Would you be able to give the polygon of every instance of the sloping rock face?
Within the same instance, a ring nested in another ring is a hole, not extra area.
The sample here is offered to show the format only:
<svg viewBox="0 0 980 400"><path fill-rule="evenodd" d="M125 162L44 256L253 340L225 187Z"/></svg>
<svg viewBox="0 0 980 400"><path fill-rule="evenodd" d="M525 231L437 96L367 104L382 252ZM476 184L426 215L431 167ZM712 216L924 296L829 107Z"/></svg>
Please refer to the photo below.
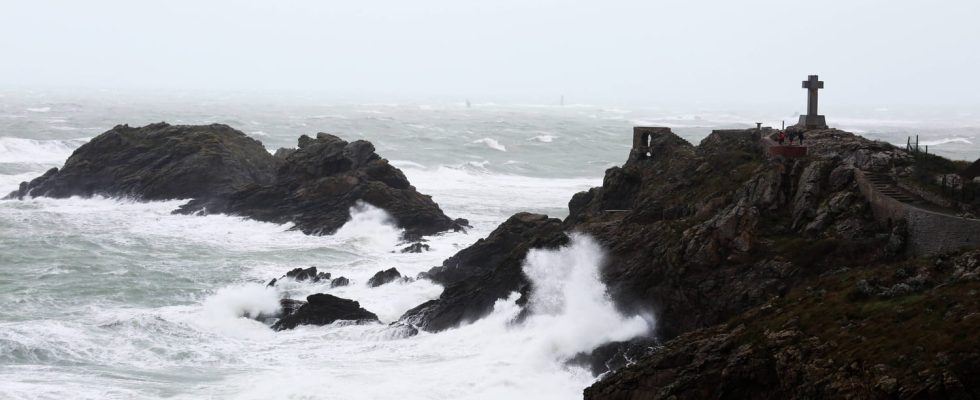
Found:
<svg viewBox="0 0 980 400"><path fill-rule="evenodd" d="M626 313L653 312L658 318L658 337L668 339L687 331L717 324L737 313L783 293L802 279L830 268L871 262L886 257L882 250L888 233L877 226L849 175L833 172L843 164L839 152L825 159L766 161L756 131L715 131L695 147L668 132L651 137L651 157L630 160L623 166L608 170L602 187L574 195L565 227L591 233L609 252L609 261L601 274L613 297Z"/></svg>
<svg viewBox="0 0 980 400"><path fill-rule="evenodd" d="M511 217L486 237L448 259L442 265L422 274L419 278L427 278L446 286L439 299L426 302L406 312L400 319L421 329L434 332L451 328L480 318L490 313L496 300L506 298L515 291L522 294L519 304L526 303L528 294L532 289L522 269L523 261L531 248L556 248L567 243L569 239L564 232L560 220L538 214L520 213Z"/></svg>
<svg viewBox="0 0 980 400"><path fill-rule="evenodd" d="M284 154L284 158L275 175L274 183L269 185L255 184L225 196L193 200L181 208L180 213L223 213L247 216L259 220L279 223L294 222L297 228L307 234L332 234L350 219L349 209L361 201L383 209L392 216L399 227L404 228L409 236L428 235L462 227L445 215L431 197L418 193L401 171L376 154L373 145L366 141L347 142L333 135L319 133L315 140L305 135L300 138L298 150Z"/></svg>
<svg viewBox="0 0 980 400"><path fill-rule="evenodd" d="M149 200L205 198L232 192L245 185L272 183L277 163L259 141L225 125L186 126L158 123L142 127L118 126L98 136L76 150L61 169L52 169L42 176L23 185L9 197L42 196L61 198L73 196L123 196Z"/></svg>
<svg viewBox="0 0 980 400"><path fill-rule="evenodd" d="M183 213L227 213L275 223L293 222L296 228L308 234L332 234L350 219L350 208L362 202L384 209L394 218L394 222L411 238L462 228L463 220L452 221L430 197L417 192L401 171L376 154L372 143L361 140L349 143L335 136L320 132L315 139L304 135L299 139L299 148L277 151L276 156L270 155L261 143L225 125L179 126L158 123L139 128L119 126L98 136L75 151L62 169L52 169L40 177L25 183L8 197L41 196L58 197L102 195L131 197L145 200L194 199L177 211Z"/></svg>
<svg viewBox="0 0 980 400"><path fill-rule="evenodd" d="M811 281L782 298L775 299L719 325L681 335L661 348L585 390L586 400L663 399L800 399L833 398L889 399L976 399L980 393L980 337L972 333L980 329L980 297L975 296L980 288L978 253L973 251L948 260L912 260L859 269L840 270Z"/></svg>
<svg viewBox="0 0 980 400"><path fill-rule="evenodd" d="M290 302L288 309L284 306L284 315L271 327L278 331L292 329L300 325L326 325L340 320L360 322L379 322L375 314L360 307L359 302L341 298L327 294L318 293L308 296L305 304L299 304L295 301Z"/></svg>

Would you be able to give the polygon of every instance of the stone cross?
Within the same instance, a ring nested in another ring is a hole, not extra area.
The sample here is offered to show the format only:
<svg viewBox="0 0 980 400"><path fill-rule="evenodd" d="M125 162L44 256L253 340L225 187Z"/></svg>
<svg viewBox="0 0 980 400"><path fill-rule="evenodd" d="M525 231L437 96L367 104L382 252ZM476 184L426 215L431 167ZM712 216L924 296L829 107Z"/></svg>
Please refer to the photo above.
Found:
<svg viewBox="0 0 980 400"><path fill-rule="evenodd" d="M807 129L826 129L827 127L824 116L818 114L818 90L824 88L824 82L819 80L818 75L809 75L807 80L802 82L802 87L808 90L807 114L800 116L799 125Z"/></svg>
<svg viewBox="0 0 980 400"><path fill-rule="evenodd" d="M808 90L807 113L809 115L818 115L818 90L824 88L824 82L819 80L817 75L809 75L808 80L802 82L802 87Z"/></svg>

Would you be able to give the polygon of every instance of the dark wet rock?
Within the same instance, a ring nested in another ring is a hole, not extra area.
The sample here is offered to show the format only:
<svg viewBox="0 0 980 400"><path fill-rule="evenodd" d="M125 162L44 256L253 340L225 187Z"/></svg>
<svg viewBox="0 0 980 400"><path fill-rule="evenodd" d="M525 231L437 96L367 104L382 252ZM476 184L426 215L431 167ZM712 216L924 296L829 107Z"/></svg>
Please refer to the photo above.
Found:
<svg viewBox="0 0 980 400"><path fill-rule="evenodd" d="M321 281L330 281L331 274L326 272L318 272L317 267L313 266L306 268L295 268L287 272L279 278L273 279L266 286L275 286L281 279L288 278L292 279L298 282L303 282L307 281L313 283L317 283Z"/></svg>
<svg viewBox="0 0 980 400"><path fill-rule="evenodd" d="M292 154L297 150L294 148L278 148L272 156L278 160L285 161L288 157L288 156Z"/></svg>
<svg viewBox="0 0 980 400"><path fill-rule="evenodd" d="M269 154L261 143L226 125L187 126L159 123L137 128L121 125L98 136L76 150L61 169L53 169L33 180L22 185L8 197L40 196L57 197L105 195L129 197L146 200L193 199L175 212L190 214L233 214L273 223L293 223L297 229L309 234L331 234L349 221L351 207L367 204L383 209L392 216L394 224L405 230L407 237L417 237L464 228L461 224L447 217L429 196L419 193L408 181L402 172L377 155L372 144L362 140L347 142L333 135L321 133L314 138L304 135L299 139L299 149L280 149L275 156Z"/></svg>
<svg viewBox="0 0 980 400"><path fill-rule="evenodd" d="M389 324L388 331L392 338L405 338L415 336L419 333L418 329L408 324L404 323L400 321L397 321Z"/></svg>
<svg viewBox="0 0 980 400"><path fill-rule="evenodd" d="M598 376L611 371L615 371L634 363L641 358L653 353L661 345L657 339L649 337L642 337L627 341L606 343L589 352L580 354L569 360L570 364L583 366L589 369L593 375Z"/></svg>
<svg viewBox="0 0 980 400"><path fill-rule="evenodd" d="M233 192L247 185L272 183L277 163L260 142L228 126L219 124L192 126L157 123L142 127L118 126L94 138L74 151L61 169L53 169L21 187L12 197L41 196L60 198L75 196L89 197L94 195L119 196L150 200L181 199L207 199Z"/></svg>
<svg viewBox="0 0 980 400"><path fill-rule="evenodd" d="M369 204L382 209L391 215L395 224L405 230L408 237L428 235L459 228L457 224L443 213L430 197L417 192L401 171L376 154L372 143L362 140L347 142L334 135L321 133L314 139L304 135L300 138L298 149L290 153L281 161L272 184L255 184L226 196L192 200L179 210L183 213L224 213L247 216L258 220L279 223L293 222L296 228L308 234L331 234L350 220L350 209L361 204Z"/></svg>
<svg viewBox="0 0 980 400"><path fill-rule="evenodd" d="M391 268L386 270L380 271L375 274L369 279L367 283L369 287L377 287L400 279L402 276L399 271L395 268Z"/></svg>
<svg viewBox="0 0 980 400"><path fill-rule="evenodd" d="M523 297L519 302L524 305L531 290L528 279L522 270L523 261L531 248L556 248L569 242L560 221L540 214L520 213L509 218L488 236L446 260L441 267L436 267L421 276L444 285L445 289L438 299L424 303L406 312L400 319L426 331L441 331L481 318L491 312L495 302L508 296L514 292L522 293Z"/></svg>
<svg viewBox="0 0 980 400"><path fill-rule="evenodd" d="M980 329L979 298L980 281L964 279L948 268L918 259L837 271L808 281L805 287L736 316L725 323L685 333L637 358L635 362L605 377L584 391L587 400L738 398L765 399L862 398L889 399L975 399L980 379L980 338L969 333ZM980 252L974 251L955 256L950 263L967 263Z"/></svg>
<svg viewBox="0 0 980 400"><path fill-rule="evenodd" d="M320 293L307 296L307 301L292 312L287 314L284 307L283 316L271 327L278 331L295 328L300 325L325 325L340 321L354 321L359 323L368 322L379 322L376 315L360 307L360 304L356 301L341 298L327 294ZM292 303L290 307L294 306L299 303Z"/></svg>
<svg viewBox="0 0 980 400"><path fill-rule="evenodd" d="M421 253L425 251L430 251L430 246L423 243L418 242L410 245L400 250L401 253Z"/></svg>
<svg viewBox="0 0 980 400"><path fill-rule="evenodd" d="M281 308L279 316L280 317L294 314L301 307L307 303L301 300L289 299L281 299L280 304Z"/></svg>
<svg viewBox="0 0 980 400"><path fill-rule="evenodd" d="M345 277L339 277L337 278L332 280L331 283L331 288L337 287L348 286L350 283L349 279Z"/></svg>
<svg viewBox="0 0 980 400"><path fill-rule="evenodd" d="M274 287L278 281L278 279L276 278L274 278L268 282L266 286L267 287Z"/></svg>

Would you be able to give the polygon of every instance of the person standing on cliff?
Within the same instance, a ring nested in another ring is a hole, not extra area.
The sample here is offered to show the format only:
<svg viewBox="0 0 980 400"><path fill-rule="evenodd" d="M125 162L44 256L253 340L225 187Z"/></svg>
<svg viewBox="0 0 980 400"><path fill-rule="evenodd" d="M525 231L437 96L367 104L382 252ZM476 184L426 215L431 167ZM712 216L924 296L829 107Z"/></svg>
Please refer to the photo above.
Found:
<svg viewBox="0 0 980 400"><path fill-rule="evenodd" d="M780 146L782 146L783 145L786 138L786 136L784 132L782 131L778 131L777 136L777 141Z"/></svg>
<svg viewBox="0 0 980 400"><path fill-rule="evenodd" d="M799 142L800 146L803 146L804 136L804 132L799 132L797 135Z"/></svg>

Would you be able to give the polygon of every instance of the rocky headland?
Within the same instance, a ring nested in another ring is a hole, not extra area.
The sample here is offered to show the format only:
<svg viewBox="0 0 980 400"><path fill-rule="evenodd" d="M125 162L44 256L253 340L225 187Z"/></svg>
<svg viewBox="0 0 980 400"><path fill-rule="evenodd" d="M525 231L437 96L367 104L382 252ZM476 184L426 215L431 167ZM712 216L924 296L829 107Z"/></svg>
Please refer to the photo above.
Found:
<svg viewBox="0 0 980 400"><path fill-rule="evenodd" d="M98 195L150 200L191 199L176 212L191 214L227 213L275 223L291 223L306 234L332 234L350 219L350 209L361 202L386 210L410 238L463 228L467 222L448 218L430 196L419 193L409 182L403 173L377 154L372 144L362 140L347 142L333 135L319 132L315 138L301 135L296 149L279 149L274 156L258 141L226 125L185 126L158 123L141 127L117 126L78 148L60 169L55 168L29 182L25 182L7 197L43 196L60 198Z"/></svg>
<svg viewBox="0 0 980 400"><path fill-rule="evenodd" d="M431 332L447 329L489 314L495 301L518 291L522 305L534 290L521 268L528 249L557 247L567 242L569 232L592 235L609 252L601 274L610 296L624 313L651 313L658 318L653 337L606 345L573 360L606 375L584 393L588 399L731 398L976 398L980 389L980 344L973 333L978 325L976 253L916 256L910 252L908 229L902 218L884 219L862 190L860 177L875 173L899 178L916 174L922 162L901 149L832 128L807 133L809 155L797 158L769 157L763 130L714 131L696 147L663 128L647 133L647 145L632 152L625 165L607 170L602 187L573 195L565 221L532 214L516 214L483 239L420 276L445 285L442 295L407 312L401 321Z"/></svg>

